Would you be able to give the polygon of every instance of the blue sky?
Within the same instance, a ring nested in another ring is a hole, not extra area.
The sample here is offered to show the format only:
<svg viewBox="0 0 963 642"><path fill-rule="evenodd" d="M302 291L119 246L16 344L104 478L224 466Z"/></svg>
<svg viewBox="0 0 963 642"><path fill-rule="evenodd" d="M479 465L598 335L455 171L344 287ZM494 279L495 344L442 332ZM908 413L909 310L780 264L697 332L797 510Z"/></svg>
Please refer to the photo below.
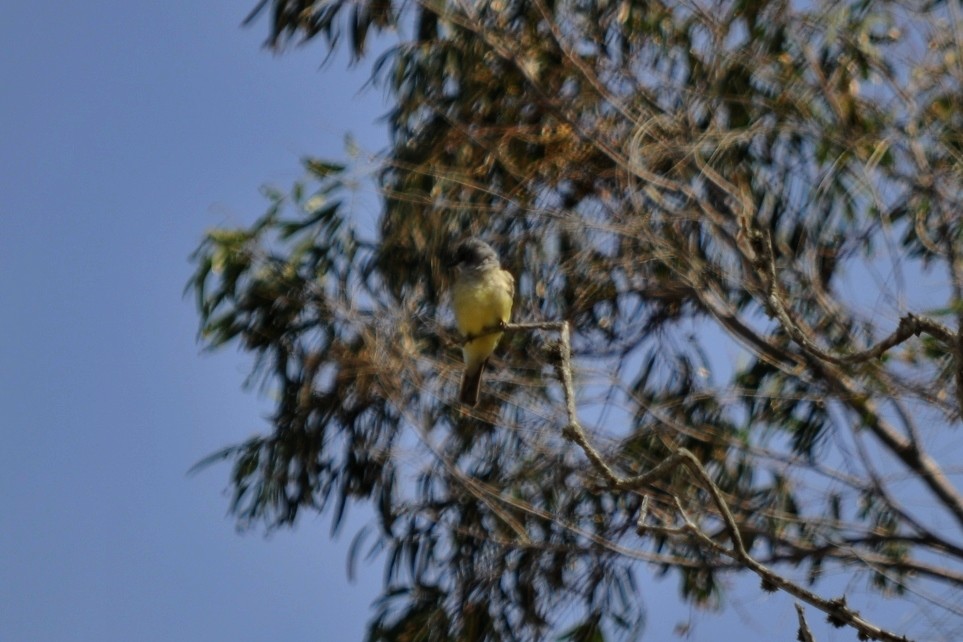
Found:
<svg viewBox="0 0 963 642"><path fill-rule="evenodd" d="M357 96L362 77L346 75L339 64L320 74L318 48L276 57L260 48L267 27L238 28L252 2L169 3L104 0L96 2L12 3L0 22L0 75L4 86L0 117L0 362L0 640L270 640L359 639L380 581L380 570L350 586L344 577L348 536L331 543L326 521L310 517L293 533L238 535L226 514L226 467L214 467L191 477L185 473L201 456L264 428L265 401L241 389L249 360L229 351L202 355L195 340L197 321L192 300L181 295L191 270L187 258L208 227L247 222L266 209L257 188L265 182L285 186L300 175L300 155L341 156L343 133L350 129L369 150L383 146L385 127L372 124L382 110L378 91Z"/></svg>
<svg viewBox="0 0 963 642"><path fill-rule="evenodd" d="M344 132L351 131L364 149L378 151L386 140L380 91L358 92L366 73L347 73L340 61L321 71L322 51L316 47L274 56L260 48L267 26L238 27L255 0L185 3L94 0L86 2L9 3L0 22L0 78L3 82L0 127L0 440L0 640L359 640L381 584L381 567L369 566L354 584L346 580L345 552L364 515L355 514L339 540L330 540L328 519L308 516L291 532L238 534L226 513L226 465L188 477L187 469L205 454L265 429L268 402L242 387L250 360L229 351L202 355L196 341L197 319L192 300L181 295L191 270L187 257L210 226L247 223L266 208L257 188L266 182L284 188L301 175L300 156L341 157ZM747 640L794 639L795 616L788 598L761 596L750 581L739 609L698 619L692 639L717 640L728 630ZM657 582L642 574L650 616L646 640L671 640L673 627L692 613L676 604L677 581ZM854 638L827 632L823 640Z"/></svg>

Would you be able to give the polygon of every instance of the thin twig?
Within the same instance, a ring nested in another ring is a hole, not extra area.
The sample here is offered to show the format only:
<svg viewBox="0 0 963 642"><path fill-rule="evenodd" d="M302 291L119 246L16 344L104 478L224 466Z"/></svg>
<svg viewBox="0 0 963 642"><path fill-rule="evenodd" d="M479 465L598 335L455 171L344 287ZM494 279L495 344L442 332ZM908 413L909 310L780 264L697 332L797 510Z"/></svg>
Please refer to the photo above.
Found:
<svg viewBox="0 0 963 642"><path fill-rule="evenodd" d="M798 638L799 642L815 642L815 639L812 634L805 619L804 611L802 605L796 601L795 606L797 613L799 625L798 634Z"/></svg>

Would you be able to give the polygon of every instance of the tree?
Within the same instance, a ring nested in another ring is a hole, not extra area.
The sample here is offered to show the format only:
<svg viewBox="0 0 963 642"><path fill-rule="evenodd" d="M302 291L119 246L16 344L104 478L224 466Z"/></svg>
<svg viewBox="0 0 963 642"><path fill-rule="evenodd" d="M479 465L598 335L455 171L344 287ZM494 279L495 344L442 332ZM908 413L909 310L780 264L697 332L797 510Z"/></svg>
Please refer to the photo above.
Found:
<svg viewBox="0 0 963 642"><path fill-rule="evenodd" d="M355 63L365 60L373 33L396 43L372 63L372 76L391 96L391 141L373 177L383 197L376 238L358 232L347 197L356 178L351 166L314 159L304 161L310 176L286 193L269 191L269 211L250 228L213 230L197 250L192 280L208 345L236 344L255 355L255 372L276 391L270 432L210 456L232 461L233 510L242 525L291 526L303 509L329 513L337 530L348 504L368 502L379 518L356 538L355 555L383 549L387 562L384 592L369 630L371 640L634 639L643 623L636 573L646 567L679 574L683 598L705 605L720 604L723 573L756 573L766 590L784 590L867 639L899 639L903 633L950 639L961 634L959 623L913 631L883 631L819 591L826 569L843 569L891 597L922 600L945 616L959 615L963 580L963 496L952 477L963 398L963 105L960 22L957 5L934 1L796 3L760 0L705 2L515 1L261 0L249 18L270 13L270 47L312 40L333 53L346 35ZM459 345L446 304L445 252L471 234L492 242L517 281L514 320L544 327L513 328L503 340L477 410L458 405ZM577 621L559 615L574 604Z"/></svg>

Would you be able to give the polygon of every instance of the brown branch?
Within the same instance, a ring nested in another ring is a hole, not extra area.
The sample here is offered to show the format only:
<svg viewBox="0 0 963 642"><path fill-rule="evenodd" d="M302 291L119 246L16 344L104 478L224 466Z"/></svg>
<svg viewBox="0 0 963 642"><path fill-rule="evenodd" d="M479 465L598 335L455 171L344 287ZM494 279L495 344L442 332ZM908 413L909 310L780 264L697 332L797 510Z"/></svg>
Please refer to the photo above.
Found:
<svg viewBox="0 0 963 642"><path fill-rule="evenodd" d="M932 319L908 313L900 319L897 329L878 343L866 349L841 355L835 355L819 347L802 328L802 324L793 319L786 301L787 297L778 279L771 235L767 235L767 247L764 251L769 280L768 304L789 336L809 353L819 359L837 365L848 365L860 363L881 357L887 351L914 336L918 336L924 332L932 336L956 353L955 345L956 337L949 328Z"/></svg>
<svg viewBox="0 0 963 642"><path fill-rule="evenodd" d="M858 390L850 378L829 364L822 364L820 368L822 377L834 387L839 398L845 402L861 419L862 425L869 429L877 439L905 465L920 477L925 484L940 500L949 512L953 514L959 525L963 526L963 497L946 476L936 461L911 440L904 437L892 426L883 420L870 399Z"/></svg>
<svg viewBox="0 0 963 642"><path fill-rule="evenodd" d="M683 465L696 477L699 485L709 493L721 517L732 544L731 549L722 546L703 531L688 517L677 497L673 497L685 522L685 530L705 547L735 560L761 578L764 588L772 590L780 589L826 613L831 624L851 626L867 639L895 642L907 642L907 638L887 631L861 618L858 613L847 606L845 598L826 599L779 575L750 556L744 545L737 523L720 489L695 455L685 448L678 449L648 472L629 478L623 478L616 474L601 454L592 444L577 418L571 361L570 332L568 322L562 322L557 328L560 334L559 357L556 367L563 387L568 422L564 430L566 436L580 446L590 462L614 490L639 490Z"/></svg>
<svg viewBox="0 0 963 642"><path fill-rule="evenodd" d="M957 331L955 338L954 351L956 358L955 376L956 386L956 395L959 406L960 413L963 413L963 267L954 239L958 237L953 232L944 209L943 224L944 232L943 237L945 241L947 261L952 287L952 293L956 309Z"/></svg>
<svg viewBox="0 0 963 642"><path fill-rule="evenodd" d="M563 322L543 322L521 323L505 323L503 322L492 326L484 328L481 332L464 336L459 340L458 345L462 345L471 341L494 334L503 333L508 334L533 330L545 330L561 332L563 331L568 332L567 323Z"/></svg>
<svg viewBox="0 0 963 642"><path fill-rule="evenodd" d="M802 324L792 318L777 275L772 237L767 234L761 257L755 258L765 263L769 277L768 303L787 334L809 354L824 363L814 367L840 391L840 395L863 419L875 436L909 468L919 475L956 518L959 524L963 525L963 497L946 477L937 463L912 440L905 438L883 421L866 395L859 392L845 373L834 367L853 364L879 357L888 350L914 336L926 332L944 344L957 361L957 370L963 367L956 336L950 329L935 321L909 313L902 318L896 331L879 343L865 350L840 356L834 355L820 348L809 337Z"/></svg>

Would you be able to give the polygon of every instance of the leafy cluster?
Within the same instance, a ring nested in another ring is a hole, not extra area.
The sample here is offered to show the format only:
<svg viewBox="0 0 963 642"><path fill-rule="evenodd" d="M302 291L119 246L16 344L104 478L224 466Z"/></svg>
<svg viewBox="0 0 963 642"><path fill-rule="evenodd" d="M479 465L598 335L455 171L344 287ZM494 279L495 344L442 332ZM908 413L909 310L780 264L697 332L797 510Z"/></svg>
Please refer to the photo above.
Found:
<svg viewBox="0 0 963 642"><path fill-rule="evenodd" d="M582 419L612 466L625 475L641 474L682 446L701 459L726 497L748 549L768 563L796 568L812 583L829 563L868 573L878 588L902 593L916 580L960 593L963 501L944 470L948 460L919 435L920 421L944 431L959 421L963 384L963 340L943 322L963 325L960 26L942 2L834 2L799 6L783 1L743 0L716 2L515 1L261 0L252 16L271 10L271 46L320 38L331 52L347 33L355 60L363 60L371 34L406 33L371 65L374 79L389 91L391 140L374 181L383 197L376 238L363 238L349 206L352 172L340 165L308 159L309 178L285 194L271 192L269 212L248 229L211 231L197 251L194 279L204 338L211 346L235 343L257 356L256 369L277 397L269 433L211 456L233 460L234 511L243 524L292 525L303 508L330 512L336 530L351 503L371 502L379 519L358 538L355 552L386 553L385 591L369 630L371 640L541 639L556 631L566 640L634 639L644 622L637 572L639 559L680 573L683 596L702 605L720 602L719 574L739 565L676 530L684 513L709 534L722 525L705 492L680 474L647 491L647 516L663 529L637 530L642 495L609 489L566 435L552 337L517 332L505 338L476 413L454 403L460 356L446 307L445 255L462 238L477 234L493 244L518 283L514 319L571 322ZM938 311L875 352L906 311L908 279L934 282L925 305ZM910 491L891 480L908 477L919 482ZM936 515L956 528L933 528Z"/></svg>

